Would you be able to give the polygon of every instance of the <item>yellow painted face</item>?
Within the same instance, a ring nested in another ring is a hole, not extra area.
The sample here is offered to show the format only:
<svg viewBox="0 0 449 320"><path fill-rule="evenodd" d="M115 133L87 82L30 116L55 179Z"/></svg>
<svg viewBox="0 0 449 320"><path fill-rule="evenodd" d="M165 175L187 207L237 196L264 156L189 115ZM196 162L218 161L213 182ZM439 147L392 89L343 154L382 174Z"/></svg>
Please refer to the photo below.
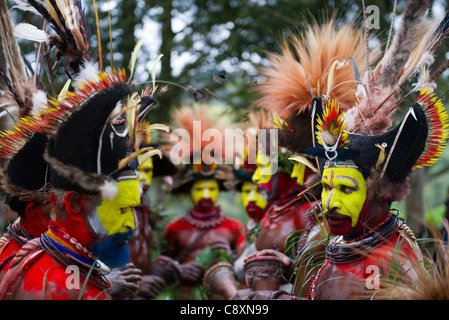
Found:
<svg viewBox="0 0 449 320"><path fill-rule="evenodd" d="M151 183L153 175L153 162L152 158L150 158L142 164L139 168L139 172L140 176L139 181L140 181L148 185L151 185Z"/></svg>
<svg viewBox="0 0 449 320"><path fill-rule="evenodd" d="M260 207L259 208L263 209L267 206L267 202L265 196L261 193L258 192L258 190L257 185L251 182L247 181L245 182L244 182L241 189L243 202L244 207L246 208L250 202L254 202L256 206Z"/></svg>
<svg viewBox="0 0 449 320"><path fill-rule="evenodd" d="M321 198L326 211L330 210L334 208L341 214L351 218L352 227L355 227L359 218L360 213L366 199L366 195L365 180L360 171L354 168L349 168L344 167L340 168L324 168L321 181L323 188Z"/></svg>
<svg viewBox="0 0 449 320"><path fill-rule="evenodd" d="M190 192L192 201L196 207L201 199L211 199L215 203L218 198L219 193L219 189L218 182L214 179L205 179L201 180L196 180L193 184Z"/></svg>
<svg viewBox="0 0 449 320"><path fill-rule="evenodd" d="M305 172L306 166L300 162L298 162L296 161L291 174L291 178L296 179L298 185L303 185L304 183Z"/></svg>
<svg viewBox="0 0 449 320"><path fill-rule="evenodd" d="M135 228L135 219L134 214L131 208L140 204L140 191L139 184L137 179L132 179L128 180L120 181L117 184L118 188L118 192L116 196L113 200L109 200L103 199L100 205L97 209L98 217L106 232L111 235L121 232L126 232L128 228L133 229Z"/></svg>
<svg viewBox="0 0 449 320"><path fill-rule="evenodd" d="M259 184L268 183L272 177L272 169L270 165L269 159L266 155L259 151L256 158L256 162L257 168L254 173L252 177L252 181L256 184Z"/></svg>

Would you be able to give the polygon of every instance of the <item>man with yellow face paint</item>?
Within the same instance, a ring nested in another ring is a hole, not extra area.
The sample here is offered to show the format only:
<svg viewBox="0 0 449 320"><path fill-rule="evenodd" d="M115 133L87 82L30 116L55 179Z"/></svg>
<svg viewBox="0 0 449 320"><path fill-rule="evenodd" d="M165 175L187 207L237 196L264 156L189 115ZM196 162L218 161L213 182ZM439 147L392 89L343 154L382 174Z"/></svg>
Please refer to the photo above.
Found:
<svg viewBox="0 0 449 320"><path fill-rule="evenodd" d="M123 265L127 260L127 242L136 225L136 221L133 207L139 204L141 189L138 184L137 161L132 155L134 146L129 146L128 124L122 116L114 116L113 111L121 99L131 92L124 75L111 70L110 74L94 77L88 80L89 84L79 83L85 90L71 94L72 100L65 99L53 105L52 116L64 120L55 128L55 133L49 140L44 157L49 163L51 191L50 197L53 213L48 229L41 237L31 240L21 249L20 258L8 272L0 285L0 296L4 299L50 299L54 300L95 299L111 299L124 291L114 281L118 281L129 293L137 290L140 277L139 270L127 267L128 279L119 273L112 277L106 278L112 268ZM70 266L79 271L79 278L69 286L70 279L66 269ZM52 125L45 122L48 117L41 118L42 127ZM154 104L153 98L148 104ZM115 241L107 244L114 237ZM108 81L100 80L107 77ZM141 104L142 108L149 106ZM139 111L137 105L135 112ZM49 290L46 285L53 289Z"/></svg>
<svg viewBox="0 0 449 320"><path fill-rule="evenodd" d="M316 147L308 149L311 154L319 157L322 168L321 187L322 208L330 230L334 236L326 247L326 258L310 286L309 299L369 299L381 285L381 281L394 278L403 281L413 283L418 275L415 268L419 267L422 255L412 232L391 208L392 201L397 201L403 197L406 191L406 178L412 167L422 154L427 136L427 117L420 104L414 104L397 127L382 134L365 136L344 131L344 117L335 117L339 114L338 105L330 102L323 113L321 104L317 104ZM391 154L387 162L384 154ZM378 277L376 281L371 281L372 277ZM326 125L332 122L332 127Z"/></svg>
<svg viewBox="0 0 449 320"><path fill-rule="evenodd" d="M316 196L310 196L310 203L305 196L297 196L306 189L304 182L313 174L313 170L307 166L302 167L289 159L291 155L279 149L278 156L278 169L274 173L267 154L260 150L256 158L257 168L252 178L258 189L259 193L264 194L267 200L267 208L264 215L259 223L259 231L253 244L250 244L240 258L234 264L236 276L239 281L244 281L247 273L245 261L251 261L255 259L261 262L279 259L279 269L287 275L293 263L294 252L287 252L287 240L292 233L305 231L310 219L309 211L317 202ZM279 289L290 293L293 286L284 280ZM252 291L239 291L239 299L246 299L247 294L252 295Z"/></svg>
<svg viewBox="0 0 449 320"><path fill-rule="evenodd" d="M165 229L165 239L168 246L164 256L172 259L162 258L155 262L162 268L168 264L171 268L171 272L164 272L172 276L171 281L179 283L177 299L192 299L191 294L197 292L203 285L203 277L207 268L218 263L220 257L232 262L239 251L240 246L244 243L244 228L242 222L228 218L217 203L221 191L227 190L224 183L234 178L230 167L224 164L224 155L222 149L215 149L206 155L204 151L207 144L194 145L191 141L184 141L189 152L185 157L190 161L173 177L172 194L183 194L189 196L193 206L188 209L182 217L168 224ZM220 129L213 125L216 120L209 112L209 108L184 108L174 115L174 121L178 126L184 128L193 138L195 134L193 128L196 121L201 123L201 130L213 129L218 131ZM205 254L210 259L204 259Z"/></svg>
<svg viewBox="0 0 449 320"><path fill-rule="evenodd" d="M162 158L157 157L148 159L138 168L139 174L139 182L142 192L140 199L140 204L134 207L134 210L136 215L137 225L132 237L129 240L128 249L129 247L130 261L142 272L141 280L139 283L139 289L137 293L139 299L154 299L167 285L164 279L154 274L154 262L152 258L155 254L150 251L154 248L153 229L153 225L158 217L152 211L149 192L154 178L159 178L173 175L177 171L166 155L162 153ZM158 147L155 144L151 145L149 139L144 139L145 143L141 147ZM143 132L144 136L148 138L148 132ZM143 156L138 156L139 159Z"/></svg>
<svg viewBox="0 0 449 320"><path fill-rule="evenodd" d="M357 168L345 167L338 167L334 168L324 168L321 182L323 187L322 196L323 209L327 212L326 217L331 231L335 234L343 234L349 236L353 234L359 234L361 231L359 227L361 223L360 214L366 199L366 194L365 181L362 174Z"/></svg>
<svg viewBox="0 0 449 320"><path fill-rule="evenodd" d="M266 249L272 249L284 252L286 248L285 243L286 239L292 232L303 231L308 224L309 218L306 214L312 206L316 204L317 199L313 194L308 201L305 196L297 197L301 192L305 190L304 183L313 173L312 168L303 164L289 160L290 155L279 151L279 172L271 173L269 164L265 155L261 154L256 159L258 167L252 179L256 184L261 192L268 194L268 204L266 212L260 223L260 232L256 241L256 248L258 251Z"/></svg>
<svg viewBox="0 0 449 320"><path fill-rule="evenodd" d="M168 246L167 256L172 257L179 263L180 277L187 279L182 282L186 284L180 287L179 296L180 299L188 299L190 293L194 284L201 283L205 270L197 261L197 257L201 254L206 247L223 252L230 258L237 252L237 248L242 244L244 239L243 226L239 221L226 217L216 203L218 199L220 190L223 188L216 179L204 177L191 182L188 190L192 201L193 207L181 218L171 223L166 227L165 236Z"/></svg>
<svg viewBox="0 0 449 320"><path fill-rule="evenodd" d="M267 202L266 195L262 193L260 193L258 188L256 184L250 181L246 181L242 184L241 191L243 204L249 217L251 218L253 222L257 224L263 216L265 212L267 206Z"/></svg>

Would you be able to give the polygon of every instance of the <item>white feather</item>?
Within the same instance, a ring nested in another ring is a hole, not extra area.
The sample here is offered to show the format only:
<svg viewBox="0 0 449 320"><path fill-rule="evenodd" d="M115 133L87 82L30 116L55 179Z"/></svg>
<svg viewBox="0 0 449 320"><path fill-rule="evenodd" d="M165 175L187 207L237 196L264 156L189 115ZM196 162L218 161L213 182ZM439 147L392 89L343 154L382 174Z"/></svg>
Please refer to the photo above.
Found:
<svg viewBox="0 0 449 320"><path fill-rule="evenodd" d="M112 181L105 181L105 183L100 187L101 193L102 198L108 200L113 200L116 196L118 193L118 187L116 182Z"/></svg>
<svg viewBox="0 0 449 320"><path fill-rule="evenodd" d="M13 9L17 8L19 9L26 12L28 11L40 16L40 13L33 7L26 2L28 1L20 0L15 0L13 1L17 4L10 9Z"/></svg>
<svg viewBox="0 0 449 320"><path fill-rule="evenodd" d="M76 86L76 83L85 82L89 80L98 80L99 67L98 64L90 61L85 61L79 73L75 76L73 80L74 86Z"/></svg>
<svg viewBox="0 0 449 320"><path fill-rule="evenodd" d="M15 26L14 33L15 36L21 38L37 42L44 42L48 39L48 34L43 30L39 29L35 26L31 24L25 23L20 23Z"/></svg>
<svg viewBox="0 0 449 320"><path fill-rule="evenodd" d="M358 112L357 107L352 107L352 108L346 111L345 114L346 131L351 131L354 129L355 125L355 119L357 115Z"/></svg>
<svg viewBox="0 0 449 320"><path fill-rule="evenodd" d="M46 109L46 108L48 101L46 92L43 92L45 91L37 89L33 94L32 100L33 102L33 106L31 112L32 115L37 117L40 113L42 110Z"/></svg>

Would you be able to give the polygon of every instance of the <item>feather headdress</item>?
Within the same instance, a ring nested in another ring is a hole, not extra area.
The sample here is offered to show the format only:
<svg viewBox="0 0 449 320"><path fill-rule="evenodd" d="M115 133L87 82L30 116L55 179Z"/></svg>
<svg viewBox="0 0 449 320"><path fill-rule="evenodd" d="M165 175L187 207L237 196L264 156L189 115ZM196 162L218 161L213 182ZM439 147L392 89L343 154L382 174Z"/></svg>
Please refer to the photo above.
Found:
<svg viewBox="0 0 449 320"><path fill-rule="evenodd" d="M28 75L19 45L14 34L14 25L9 14L6 1L0 1L0 23L2 47L8 70L0 70L6 84L5 94L1 99L5 108L2 114L17 115L17 119L13 118L15 124L14 128L0 132L0 156L2 160L1 175L1 187L8 195L8 204L12 197L22 201L41 201L48 195L49 189L48 165L42 156L48 139L46 135L49 127L40 122L37 115L39 111L47 102L47 96L46 92L38 88L34 79Z"/></svg>
<svg viewBox="0 0 449 320"><path fill-rule="evenodd" d="M227 155L231 157L234 154L227 154L226 149L226 136L225 131L226 127L231 129L231 121L226 122L226 115L214 115L212 107L205 104L200 104L192 106L184 106L179 109L174 111L172 115L172 125L173 129L170 135L165 134L163 140L168 143L170 151L170 159L174 159L173 163L177 165L184 166L173 179L174 183L172 187L172 193L184 192L189 184L198 179L214 179L218 181L222 189L225 189L224 182L232 179L232 171L230 167L225 164Z"/></svg>
<svg viewBox="0 0 449 320"><path fill-rule="evenodd" d="M1 100L4 107L9 109L13 108L18 111L19 117L28 114L33 107L33 104L40 104L42 101L36 97L42 96L45 101L45 92L38 90L36 83L33 78L28 75L19 45L14 34L14 25L11 19L7 5L7 1L0 1L0 28L2 47L7 66L7 70L0 70L0 74L5 81L7 88L4 90L6 94Z"/></svg>
<svg viewBox="0 0 449 320"><path fill-rule="evenodd" d="M79 72L80 67L85 60L90 60L89 47L89 32L85 22L84 11L80 0L15 0L17 7L25 11L29 11L43 17L51 26L56 34L47 34L45 30L38 30L35 26L27 24L21 24L16 32L16 35L30 40L42 42L46 40L51 47L57 47L56 56L58 62L62 58L68 58L70 66L75 73Z"/></svg>
<svg viewBox="0 0 449 320"><path fill-rule="evenodd" d="M225 152L225 115L213 115L213 109L209 106L205 104L198 104L193 106L184 106L174 111L172 115L172 126L176 130L172 132L182 138L178 145L180 153L179 154L183 160L200 160L204 151L211 147L211 142L214 143L213 153L212 157L219 163L223 163ZM188 151L181 153L181 151Z"/></svg>
<svg viewBox="0 0 449 320"><path fill-rule="evenodd" d="M255 105L263 107L273 114L279 126L279 145L296 154L305 154L305 148L312 146L313 140L310 119L314 98L321 97L325 99L336 99L343 110L351 108L357 101L356 95L358 88L359 67L362 72L367 69L365 61L366 55L370 56L370 61L376 60L376 55L373 50L367 53L362 30L351 25L337 26L336 20L332 19L321 26L316 23L307 26L301 36L292 36L291 41L283 40L280 53L268 53L268 58L271 66L262 68L261 73L267 79L254 87L261 97L255 101Z"/></svg>
<svg viewBox="0 0 449 320"><path fill-rule="evenodd" d="M418 81L414 86L413 91L419 92L423 87L434 88L435 85L429 76L429 68L434 60L434 51L445 35L447 30L447 16L441 23L427 19L425 15L429 5L429 1L409 0L406 4L399 29L394 35L391 47L387 49L382 58L373 71L365 74L358 97L358 101L352 109L347 114L349 129L362 134L376 134L384 132L393 125L395 111L401 100L401 88L411 81L413 77L418 75Z"/></svg>
<svg viewBox="0 0 449 320"><path fill-rule="evenodd" d="M357 67L365 66L362 70L366 70L365 57L368 53L372 60L376 58L374 52L367 53L363 40L363 33L350 25L337 27L336 21L332 20L323 25L314 24L307 26L304 32L301 36L292 35L291 41L284 40L281 45L281 53L268 53L268 57L271 67L260 68L262 75L266 77L266 81L256 85L255 90L262 96L255 101L255 105L260 106L277 113L280 117L285 119L291 115L310 111L313 97L324 95L337 99L343 108L353 106L357 100L354 96L357 90L357 82L354 75L354 71L348 59L352 56Z"/></svg>

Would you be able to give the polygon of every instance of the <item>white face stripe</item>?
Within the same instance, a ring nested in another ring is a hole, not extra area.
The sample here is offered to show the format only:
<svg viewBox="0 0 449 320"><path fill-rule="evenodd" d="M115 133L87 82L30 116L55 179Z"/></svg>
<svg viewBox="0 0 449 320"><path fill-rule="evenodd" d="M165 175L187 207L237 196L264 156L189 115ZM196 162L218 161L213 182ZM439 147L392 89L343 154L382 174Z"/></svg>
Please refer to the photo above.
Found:
<svg viewBox="0 0 449 320"><path fill-rule="evenodd" d="M204 189L204 198L207 199L209 198L209 194L208 185L207 183L203 183Z"/></svg>
<svg viewBox="0 0 449 320"><path fill-rule="evenodd" d="M255 191L256 185L251 185L251 189L250 193L248 197L248 200L251 201L249 202L254 201L255 197Z"/></svg>
<svg viewBox="0 0 449 320"><path fill-rule="evenodd" d="M94 213L88 216L88 220L95 234L96 234L101 237L107 236L111 236L110 235L105 229L101 221L100 221L98 213L97 208L96 208Z"/></svg>

